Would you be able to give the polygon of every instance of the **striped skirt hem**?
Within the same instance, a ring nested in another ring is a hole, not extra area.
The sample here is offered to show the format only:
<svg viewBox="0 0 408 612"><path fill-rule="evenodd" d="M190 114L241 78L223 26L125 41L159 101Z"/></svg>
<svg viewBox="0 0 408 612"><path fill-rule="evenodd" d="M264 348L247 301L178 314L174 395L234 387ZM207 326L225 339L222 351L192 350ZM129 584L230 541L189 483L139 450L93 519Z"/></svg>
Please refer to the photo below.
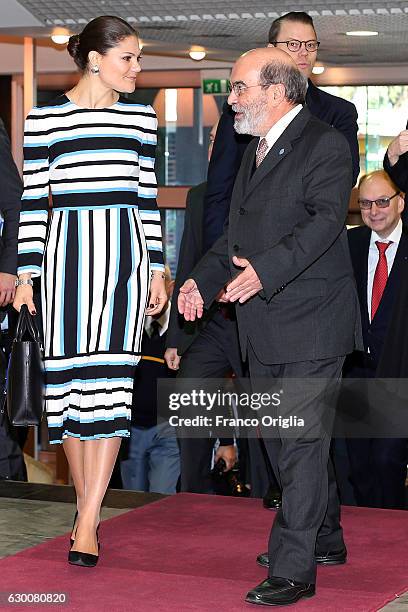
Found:
<svg viewBox="0 0 408 612"><path fill-rule="evenodd" d="M108 360L94 355L90 357L83 356L79 358L64 359L64 363L57 359L45 359L45 400L50 444L62 443L65 437L71 436L83 440L98 439L116 436L127 438L130 434L130 428L134 372L140 357L136 355L109 355Z"/></svg>

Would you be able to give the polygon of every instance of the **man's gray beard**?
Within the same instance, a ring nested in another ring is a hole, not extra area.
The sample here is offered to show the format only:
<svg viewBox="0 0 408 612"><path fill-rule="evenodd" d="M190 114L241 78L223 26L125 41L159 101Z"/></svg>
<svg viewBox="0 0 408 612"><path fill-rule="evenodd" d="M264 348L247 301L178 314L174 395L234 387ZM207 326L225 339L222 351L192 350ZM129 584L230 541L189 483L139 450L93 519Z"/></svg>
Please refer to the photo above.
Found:
<svg viewBox="0 0 408 612"><path fill-rule="evenodd" d="M262 111L266 106L263 99L256 104L254 104L252 108L250 113L243 113L242 119L234 121L234 130L239 134L249 134L256 137L263 135L260 124L264 118L262 115Z"/></svg>
<svg viewBox="0 0 408 612"><path fill-rule="evenodd" d="M248 120L248 117L244 116L243 119L234 121L234 130L239 134L248 134L254 136L259 136L259 134L257 134L256 126L252 125L250 120Z"/></svg>

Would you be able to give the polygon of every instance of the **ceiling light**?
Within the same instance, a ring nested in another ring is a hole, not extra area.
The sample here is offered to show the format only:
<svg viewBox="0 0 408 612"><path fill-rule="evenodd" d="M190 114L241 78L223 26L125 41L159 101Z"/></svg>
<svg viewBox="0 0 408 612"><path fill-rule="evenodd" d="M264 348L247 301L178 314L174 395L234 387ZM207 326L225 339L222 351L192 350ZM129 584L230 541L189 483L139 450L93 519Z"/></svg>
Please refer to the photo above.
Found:
<svg viewBox="0 0 408 612"><path fill-rule="evenodd" d="M364 37L375 36L379 35L377 31L349 31L345 33L348 36L359 36Z"/></svg>
<svg viewBox="0 0 408 612"><path fill-rule="evenodd" d="M189 53L190 58L196 61L198 61L203 60L206 56L206 51L202 49L201 50L197 49L191 49Z"/></svg>
<svg viewBox="0 0 408 612"><path fill-rule="evenodd" d="M321 74L325 71L325 67L323 66L314 66L312 70L312 73L316 75L320 75Z"/></svg>
<svg viewBox="0 0 408 612"><path fill-rule="evenodd" d="M70 37L70 33L67 29L63 28L55 28L52 33L51 38L54 43L59 45L63 45L67 44Z"/></svg>
<svg viewBox="0 0 408 612"><path fill-rule="evenodd" d="M56 44L61 45L67 44L68 41L70 37L69 35L52 35L51 37L52 41Z"/></svg>

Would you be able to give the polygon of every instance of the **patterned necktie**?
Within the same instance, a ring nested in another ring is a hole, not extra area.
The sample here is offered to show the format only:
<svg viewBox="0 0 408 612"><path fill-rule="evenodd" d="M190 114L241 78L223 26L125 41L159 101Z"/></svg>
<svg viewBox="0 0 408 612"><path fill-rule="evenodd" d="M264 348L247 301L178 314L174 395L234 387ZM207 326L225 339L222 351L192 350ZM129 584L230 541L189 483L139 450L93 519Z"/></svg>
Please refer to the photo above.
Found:
<svg viewBox="0 0 408 612"><path fill-rule="evenodd" d="M385 253L392 242L384 243L385 242L375 241L379 252L379 257L375 271L372 290L371 309L371 320L373 320L381 300L388 278L388 270L387 261Z"/></svg>
<svg viewBox="0 0 408 612"><path fill-rule="evenodd" d="M258 147L256 153L256 159L255 161L256 167L257 169L264 159L267 153L268 149L268 144L266 139L262 138L259 142Z"/></svg>

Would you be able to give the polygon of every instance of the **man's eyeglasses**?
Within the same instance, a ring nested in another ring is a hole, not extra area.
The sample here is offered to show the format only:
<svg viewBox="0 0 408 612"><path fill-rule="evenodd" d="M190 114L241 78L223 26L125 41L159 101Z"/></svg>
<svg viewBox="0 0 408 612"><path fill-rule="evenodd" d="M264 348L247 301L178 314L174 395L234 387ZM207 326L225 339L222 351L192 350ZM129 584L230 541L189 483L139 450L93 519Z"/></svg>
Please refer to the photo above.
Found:
<svg viewBox="0 0 408 612"><path fill-rule="evenodd" d="M257 87L261 87L262 85L261 84L251 85L247 85L243 82L237 81L239 82L230 83L230 81L227 85L227 89L229 93L233 91L237 97L238 97L244 93L247 89Z"/></svg>
<svg viewBox="0 0 408 612"><path fill-rule="evenodd" d="M286 44L288 50L294 52L298 52L301 48L304 43L305 49L309 52L315 52L319 49L320 42L315 40L301 41L293 39L294 40L280 41L273 41L272 44Z"/></svg>
<svg viewBox="0 0 408 612"><path fill-rule="evenodd" d="M359 198L358 201L360 208L364 210L370 210L373 204L375 203L376 207L381 208L386 208L390 205L390 201L396 196L400 195L400 192L397 192L391 196L381 198L374 200L363 199Z"/></svg>

